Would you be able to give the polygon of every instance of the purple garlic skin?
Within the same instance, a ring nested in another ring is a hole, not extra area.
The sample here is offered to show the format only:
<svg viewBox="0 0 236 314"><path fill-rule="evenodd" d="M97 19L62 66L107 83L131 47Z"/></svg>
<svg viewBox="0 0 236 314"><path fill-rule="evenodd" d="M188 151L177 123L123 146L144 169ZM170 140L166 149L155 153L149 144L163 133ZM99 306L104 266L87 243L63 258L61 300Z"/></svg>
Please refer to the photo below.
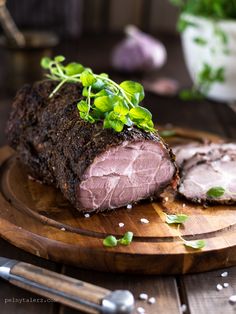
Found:
<svg viewBox="0 0 236 314"><path fill-rule="evenodd" d="M167 57L167 53L165 48L163 44L159 41L153 37L141 31L134 26L127 26L125 30L127 37L117 45L113 51L112 56L112 64L114 68L121 71L130 72L137 72L135 71L143 72L152 70L157 69L163 66L166 61Z"/></svg>

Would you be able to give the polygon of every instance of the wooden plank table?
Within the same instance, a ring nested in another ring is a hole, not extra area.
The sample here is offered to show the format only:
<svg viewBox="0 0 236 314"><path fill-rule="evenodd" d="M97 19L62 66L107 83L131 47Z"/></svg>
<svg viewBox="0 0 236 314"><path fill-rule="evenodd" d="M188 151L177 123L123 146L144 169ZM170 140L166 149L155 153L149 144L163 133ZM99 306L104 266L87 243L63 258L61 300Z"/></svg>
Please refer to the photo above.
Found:
<svg viewBox="0 0 236 314"><path fill-rule="evenodd" d="M130 289L137 299L140 293L144 292L156 298L156 303L151 305L141 301L137 301L137 306L143 306L149 314L163 313L167 314L182 313L181 305L186 304L187 308L186 313L196 314L215 313L236 313L236 306L229 303L228 299L232 294L236 294L236 267L199 274L180 276L154 276L111 274L85 270L44 260L19 250L0 238L0 255L6 256L28 262L111 289ZM203 130L236 139L236 115L228 106L204 100L197 102L183 102L176 97L172 98L157 96L148 92L145 103L153 112L154 120L160 124L170 124ZM94 67L96 71L109 71L113 77L119 80L129 78L120 74L111 72L108 66L109 54L110 49L120 37L97 37L81 38L78 42L63 42L57 50L71 59L76 59L85 64ZM15 287L1 280L0 285L0 313L5 314L42 313L47 314L51 313L70 314L79 312L55 303L50 302L35 295ZM151 75L170 77L178 80L181 86L189 86L190 82L184 63L178 37L161 36L167 47L169 54L168 64L160 71ZM10 107L10 98L2 82L0 89L0 146L6 143L4 127ZM3 80L5 64L0 50L0 79L7 84L7 80ZM217 292L216 284L228 282L229 287ZM225 279L220 274L226 270L229 274ZM130 78L135 79L135 75Z"/></svg>

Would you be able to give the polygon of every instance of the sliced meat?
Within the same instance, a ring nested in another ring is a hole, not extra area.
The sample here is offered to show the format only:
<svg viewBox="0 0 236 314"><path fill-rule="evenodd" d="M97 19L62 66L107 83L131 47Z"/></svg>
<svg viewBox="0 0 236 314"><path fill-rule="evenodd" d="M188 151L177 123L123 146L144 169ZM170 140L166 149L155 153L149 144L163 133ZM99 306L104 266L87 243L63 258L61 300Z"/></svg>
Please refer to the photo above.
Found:
<svg viewBox="0 0 236 314"><path fill-rule="evenodd" d="M27 166L31 175L44 183L52 184L61 189L62 193L80 211L96 211L120 207L150 197L157 197L168 184L177 180L176 169L172 152L157 134L147 133L137 128L125 129L121 134L109 129L103 129L102 123L90 124L80 119L76 104L81 98L81 86L77 84L65 84L53 98L48 98L57 83L50 81L37 82L32 86L26 86L18 93L13 104L13 109L8 123L7 130L9 141L12 147L16 149L22 162Z"/></svg>
<svg viewBox="0 0 236 314"><path fill-rule="evenodd" d="M179 193L188 199L195 202L202 203L208 202L211 203L220 203L231 204L236 202L236 143L229 143L216 146L215 145L213 150L211 145L211 150L207 153L197 153L187 160L182 164L180 184L178 188ZM211 197L206 194L213 187L222 187L225 191L223 195L219 197Z"/></svg>
<svg viewBox="0 0 236 314"><path fill-rule="evenodd" d="M214 143L206 144L192 143L188 143L190 144L180 145L173 148L173 151L176 156L176 162L179 167L182 167L183 163L187 160L191 158L193 156L198 153L202 154L206 154L212 150L214 149L218 149L227 150L227 149L236 150L236 143L226 143L218 144Z"/></svg>
<svg viewBox="0 0 236 314"><path fill-rule="evenodd" d="M190 158L184 161L181 168L183 173L184 171L185 173L191 168L198 164L203 163L207 161L213 161L218 159L222 159L224 161L230 161L230 160L235 158L236 150L230 148L234 144L223 144L221 146L210 150L208 153L197 153Z"/></svg>

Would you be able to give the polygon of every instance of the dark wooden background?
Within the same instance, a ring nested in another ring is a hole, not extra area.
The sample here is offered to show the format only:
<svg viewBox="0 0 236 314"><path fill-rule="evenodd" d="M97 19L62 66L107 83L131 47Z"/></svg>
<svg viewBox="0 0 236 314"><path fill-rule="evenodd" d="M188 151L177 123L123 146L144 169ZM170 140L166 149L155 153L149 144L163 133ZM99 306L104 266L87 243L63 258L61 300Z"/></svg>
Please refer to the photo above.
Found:
<svg viewBox="0 0 236 314"><path fill-rule="evenodd" d="M131 24L136 25L145 31L154 33L158 31L175 32L175 26L178 14L178 10L170 4L169 0L59 0L8 0L7 5L18 25L22 28L30 28L51 30L63 36L77 37L84 33L94 33L121 32L126 24Z"/></svg>
<svg viewBox="0 0 236 314"><path fill-rule="evenodd" d="M109 73L111 77L119 81L128 78L139 80L146 78L170 77L176 79L182 87L190 86L191 82L184 63L179 37L174 35L176 12L165 0L84 0L84 2L74 0L62 1L42 0L37 2L47 3L47 6L58 4L58 16L62 13L59 9L63 3L74 3L74 9L82 19L75 22L78 28L72 27L69 31L77 29L75 38L81 34L79 39L69 40L67 36L53 52L63 54L70 60L77 60L92 67L96 71L104 71ZM156 297L156 305L146 305L139 300L137 305L144 306L149 314L155 314L159 313L170 314L181 313L180 304L187 304L187 314L207 314L211 313L222 314L232 314L236 312L236 305L230 305L227 298L236 293L236 267L228 269L229 275L226 279L219 276L225 269L205 273L182 276L154 276L110 274L85 270L44 260L26 253L14 247L0 238L0 256L6 256L35 264L96 284L112 289L130 289L137 299L140 292L145 292L152 296ZM215 133L236 140L236 114L225 104L212 102L208 100L183 102L177 97L161 97L150 93L146 93L145 105L151 109L155 122L162 124L170 124L203 130ZM163 30L156 36L164 42L168 52L168 61L162 70L140 76L125 76L112 70L109 60L112 48L119 42L122 36L112 34L121 30L127 22L143 25L144 29L154 32ZM72 314L78 312L55 303L27 302L19 304L19 300L35 297L35 295L12 286L0 279L0 314L7 314ZM11 59L6 59L8 52L0 47L0 146L6 144L6 137L4 133L5 124L9 113L13 95L16 91L9 92L9 74L5 76ZM21 14L16 12L14 8L27 12L27 4L35 2L27 0L9 0L9 8L14 11L22 25L25 19L21 20ZM219 293L216 289L216 284L229 281L230 286ZM30 22L31 16L39 12L41 8L32 6L27 18ZM79 2L83 11L76 11ZM47 26L46 20L42 24L42 28ZM63 25L61 33L65 35ZM52 29L57 29L56 22ZM40 19L46 18L42 13ZM132 6L129 11L126 6ZM11 300L6 304L6 298ZM14 70L10 75L14 77Z"/></svg>

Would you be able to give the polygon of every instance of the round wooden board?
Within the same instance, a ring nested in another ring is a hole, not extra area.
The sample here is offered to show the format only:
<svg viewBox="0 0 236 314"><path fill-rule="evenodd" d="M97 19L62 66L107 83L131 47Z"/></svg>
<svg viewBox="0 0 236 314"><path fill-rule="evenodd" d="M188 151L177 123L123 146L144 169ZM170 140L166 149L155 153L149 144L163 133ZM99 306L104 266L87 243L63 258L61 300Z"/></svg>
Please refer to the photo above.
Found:
<svg viewBox="0 0 236 314"><path fill-rule="evenodd" d="M172 192L167 192L168 201L161 203L141 202L130 210L124 209L97 214L93 214L90 218L86 218L71 206L63 197L60 192L52 187L44 185L29 179L25 170L9 147L5 147L0 150L1 179L0 204L0 235L14 245L40 257L85 268L105 271L153 274L173 274L205 271L236 264L236 206L217 206L205 208L175 199ZM186 240L202 239L206 240L206 247L201 250L186 248L178 237L179 232L176 227L165 224L165 213L185 213L189 215L189 219L179 231ZM209 139L216 141L222 141L219 137L205 133L188 130L175 129L177 136L171 139L171 144L193 140L202 141ZM131 245L112 248L103 248L102 239L110 234L120 237L127 231L132 231L135 236ZM142 217L149 220L150 224L143 224L139 221ZM123 222L125 227L119 228L119 222Z"/></svg>

